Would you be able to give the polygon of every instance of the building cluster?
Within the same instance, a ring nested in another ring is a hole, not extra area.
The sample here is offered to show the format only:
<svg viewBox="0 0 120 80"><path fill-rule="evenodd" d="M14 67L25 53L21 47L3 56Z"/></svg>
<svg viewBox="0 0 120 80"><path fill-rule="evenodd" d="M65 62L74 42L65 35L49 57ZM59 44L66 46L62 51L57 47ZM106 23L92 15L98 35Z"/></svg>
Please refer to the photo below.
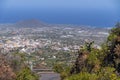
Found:
<svg viewBox="0 0 120 80"><path fill-rule="evenodd" d="M77 45L63 45L62 43L58 42L52 42L52 40L44 39L39 39L33 40L35 39L30 39L24 38L20 36L15 36L13 37L5 37L2 39L1 37L0 43L0 47L1 51L5 52L9 52L13 50L17 50L16 49L20 51L20 52L31 53L36 51L37 50L48 47L52 50L57 50L57 51L61 50L66 51L70 51L79 49L79 46Z"/></svg>

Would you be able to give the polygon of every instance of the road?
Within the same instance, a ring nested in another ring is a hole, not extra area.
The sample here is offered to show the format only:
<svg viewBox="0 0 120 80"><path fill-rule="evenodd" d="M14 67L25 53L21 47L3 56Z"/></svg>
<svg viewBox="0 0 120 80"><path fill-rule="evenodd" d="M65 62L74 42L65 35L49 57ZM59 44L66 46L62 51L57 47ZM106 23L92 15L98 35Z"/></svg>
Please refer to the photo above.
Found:
<svg viewBox="0 0 120 80"><path fill-rule="evenodd" d="M40 80L60 80L60 75L57 73L50 73L46 72L48 73L40 73Z"/></svg>

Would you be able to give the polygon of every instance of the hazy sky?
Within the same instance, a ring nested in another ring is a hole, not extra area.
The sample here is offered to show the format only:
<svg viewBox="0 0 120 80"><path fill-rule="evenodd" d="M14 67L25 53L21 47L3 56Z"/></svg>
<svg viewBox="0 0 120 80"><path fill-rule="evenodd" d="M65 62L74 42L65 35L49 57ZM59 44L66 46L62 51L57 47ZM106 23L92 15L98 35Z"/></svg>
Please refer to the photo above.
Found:
<svg viewBox="0 0 120 80"><path fill-rule="evenodd" d="M11 23L16 22L21 20L32 19L38 19L42 21L44 21L48 23L52 23L67 24L78 24L83 25L100 26L104 26L108 27L109 26L113 26L116 22L120 21L120 0L0 0L0 23Z"/></svg>

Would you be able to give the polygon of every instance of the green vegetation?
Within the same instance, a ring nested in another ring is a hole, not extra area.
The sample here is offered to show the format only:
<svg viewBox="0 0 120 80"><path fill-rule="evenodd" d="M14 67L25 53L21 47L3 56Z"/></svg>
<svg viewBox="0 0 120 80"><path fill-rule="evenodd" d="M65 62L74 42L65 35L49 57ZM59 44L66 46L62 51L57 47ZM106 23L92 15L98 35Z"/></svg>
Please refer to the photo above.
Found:
<svg viewBox="0 0 120 80"><path fill-rule="evenodd" d="M0 64L1 62L0 67L0 80L39 80L39 79L38 75L37 75L31 71L27 63L26 64L27 58L25 55L25 53L13 52L15 53L12 53L8 56L0 55Z"/></svg>
<svg viewBox="0 0 120 80"><path fill-rule="evenodd" d="M68 67L64 64L63 63L61 64L62 63L59 63L55 64L53 68L55 72L62 74L61 75L61 79L63 79L69 75L70 75L69 70L70 72L70 67Z"/></svg>
<svg viewBox="0 0 120 80"><path fill-rule="evenodd" d="M117 23L115 27L116 28L111 29L110 34L108 37L107 42L105 42L105 43L101 45L101 49L98 49L92 46L93 42L86 42L84 47L78 51L78 57L77 57L75 62L72 67L72 69L70 65L69 68L70 68L67 72L65 69L67 68L60 67L63 65L55 65L54 69L59 73L61 74L62 80L120 80L120 23ZM56 70L57 69L59 70Z"/></svg>
<svg viewBox="0 0 120 80"><path fill-rule="evenodd" d="M20 70L17 74L17 76L16 80L39 80L39 77L33 73L31 71L28 67L23 68L21 71Z"/></svg>

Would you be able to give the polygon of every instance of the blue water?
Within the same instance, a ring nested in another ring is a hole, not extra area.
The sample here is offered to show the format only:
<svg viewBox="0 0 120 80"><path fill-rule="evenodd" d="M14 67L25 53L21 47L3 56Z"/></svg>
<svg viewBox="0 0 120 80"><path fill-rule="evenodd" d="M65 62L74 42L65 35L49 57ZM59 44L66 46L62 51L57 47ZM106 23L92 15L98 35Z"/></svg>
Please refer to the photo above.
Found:
<svg viewBox="0 0 120 80"><path fill-rule="evenodd" d="M21 12L23 11L18 11L14 12L13 10L13 12L9 12L9 14L6 12L1 14L3 15L0 15L0 23L13 23L21 20L32 19L37 19L47 23L63 24L72 24L87 25L93 26L106 27L110 27L114 26L114 24L120 20L120 17L114 13L108 12L103 11L105 12L103 12L99 11L99 10L95 12L93 11L67 11L58 10L58 11L33 11L34 12L29 11Z"/></svg>
<svg viewBox="0 0 120 80"><path fill-rule="evenodd" d="M64 24L74 24L85 25L101 27L113 27L116 22L120 21L120 0L51 0L14 0L10 1L8 0L0 0L0 23L14 23L22 20L31 19L37 19L47 23Z"/></svg>

